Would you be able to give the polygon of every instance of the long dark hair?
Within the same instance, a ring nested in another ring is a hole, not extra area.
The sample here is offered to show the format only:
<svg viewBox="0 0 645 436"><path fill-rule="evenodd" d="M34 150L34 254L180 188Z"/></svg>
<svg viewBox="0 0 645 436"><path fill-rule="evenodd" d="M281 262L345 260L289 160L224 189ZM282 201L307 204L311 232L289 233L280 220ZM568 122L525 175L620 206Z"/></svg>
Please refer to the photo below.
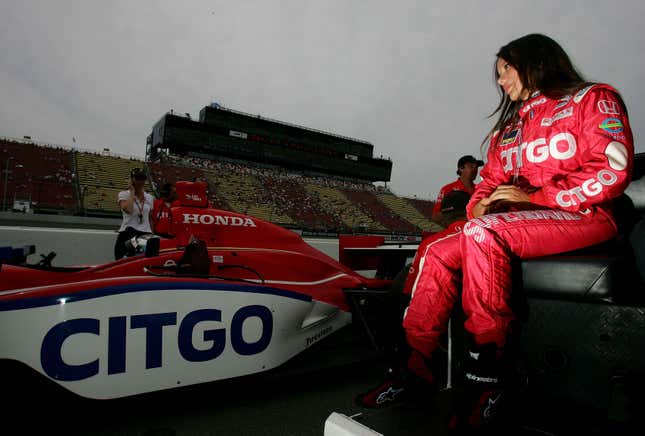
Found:
<svg viewBox="0 0 645 436"><path fill-rule="evenodd" d="M498 85L497 59L501 58L516 69L520 80L525 89L532 93L539 90L542 94L550 98L560 98L566 95L572 94L590 83L586 81L573 65L568 55L557 42L547 36L540 34L529 34L510 42L501 48L496 55L496 61L494 65L494 80L500 94L500 102L496 109L489 117L499 113L499 118L482 143L484 148L495 131L503 131L508 125L516 123L519 119L518 111L523 102L511 100L502 87Z"/></svg>

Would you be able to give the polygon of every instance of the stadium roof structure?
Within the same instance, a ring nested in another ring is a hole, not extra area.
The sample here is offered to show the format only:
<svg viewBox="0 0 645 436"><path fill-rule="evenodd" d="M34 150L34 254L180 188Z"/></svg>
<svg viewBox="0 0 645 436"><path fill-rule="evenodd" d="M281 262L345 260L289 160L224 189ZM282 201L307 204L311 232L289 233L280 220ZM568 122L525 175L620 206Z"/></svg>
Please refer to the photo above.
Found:
<svg viewBox="0 0 645 436"><path fill-rule="evenodd" d="M146 158L151 161L156 161L164 154L182 156L193 156L216 159L220 158L240 160L283 167L295 170L357 179L372 182L390 180L392 164L391 159L373 156L374 147L370 142L278 120L211 104L202 108L198 120L171 112L164 115L153 127L147 141Z"/></svg>

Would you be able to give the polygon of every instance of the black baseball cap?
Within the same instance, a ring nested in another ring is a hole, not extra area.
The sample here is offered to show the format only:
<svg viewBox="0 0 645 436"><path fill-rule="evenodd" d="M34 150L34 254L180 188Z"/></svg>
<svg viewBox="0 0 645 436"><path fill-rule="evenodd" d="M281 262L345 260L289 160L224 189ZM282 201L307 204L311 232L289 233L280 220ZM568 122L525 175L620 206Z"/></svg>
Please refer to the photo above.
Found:
<svg viewBox="0 0 645 436"><path fill-rule="evenodd" d="M474 156L470 155L467 155L463 156L459 159L457 164L457 168L461 168L467 163L473 163L480 167L484 165L484 161L476 159Z"/></svg>
<svg viewBox="0 0 645 436"><path fill-rule="evenodd" d="M131 177L139 180L143 180L147 179L147 176L144 170L140 168L133 168L130 173Z"/></svg>

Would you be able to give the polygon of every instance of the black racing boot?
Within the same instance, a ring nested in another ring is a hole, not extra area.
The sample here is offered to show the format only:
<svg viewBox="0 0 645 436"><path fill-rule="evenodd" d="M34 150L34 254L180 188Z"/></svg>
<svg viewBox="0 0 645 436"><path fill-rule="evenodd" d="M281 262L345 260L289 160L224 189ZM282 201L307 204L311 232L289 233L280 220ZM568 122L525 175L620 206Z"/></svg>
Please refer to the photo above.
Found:
<svg viewBox="0 0 645 436"><path fill-rule="evenodd" d="M464 365L463 390L458 393L452 415L449 421L449 430L456 435L487 434L503 434L515 422L516 414L518 378L513 359L494 344L490 343L479 347L471 347Z"/></svg>
<svg viewBox="0 0 645 436"><path fill-rule="evenodd" d="M413 396L423 393L427 394L434 387L434 378L430 360L426 358L419 352L408 347L407 350L402 350L400 358L395 365L390 366L384 379L380 384L359 395L355 399L355 403L360 406L368 408L381 408L396 404Z"/></svg>
<svg viewBox="0 0 645 436"><path fill-rule="evenodd" d="M388 368L387 374L381 383L365 392L358 395L354 400L357 405L362 407L375 409L387 407L401 402L408 398L408 390L405 376L400 370L393 368Z"/></svg>

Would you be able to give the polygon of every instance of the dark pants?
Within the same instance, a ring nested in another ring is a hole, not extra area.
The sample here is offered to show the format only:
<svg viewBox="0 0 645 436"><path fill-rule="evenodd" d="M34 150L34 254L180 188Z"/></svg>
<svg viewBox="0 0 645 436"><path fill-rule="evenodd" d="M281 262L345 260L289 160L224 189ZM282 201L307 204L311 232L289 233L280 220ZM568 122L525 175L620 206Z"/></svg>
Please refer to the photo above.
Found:
<svg viewBox="0 0 645 436"><path fill-rule="evenodd" d="M144 235L149 233L145 232L139 231L131 227L126 227L126 229L118 233L118 236L115 244L114 251L115 260L118 260L124 257L127 251L125 244L126 241L136 236Z"/></svg>

